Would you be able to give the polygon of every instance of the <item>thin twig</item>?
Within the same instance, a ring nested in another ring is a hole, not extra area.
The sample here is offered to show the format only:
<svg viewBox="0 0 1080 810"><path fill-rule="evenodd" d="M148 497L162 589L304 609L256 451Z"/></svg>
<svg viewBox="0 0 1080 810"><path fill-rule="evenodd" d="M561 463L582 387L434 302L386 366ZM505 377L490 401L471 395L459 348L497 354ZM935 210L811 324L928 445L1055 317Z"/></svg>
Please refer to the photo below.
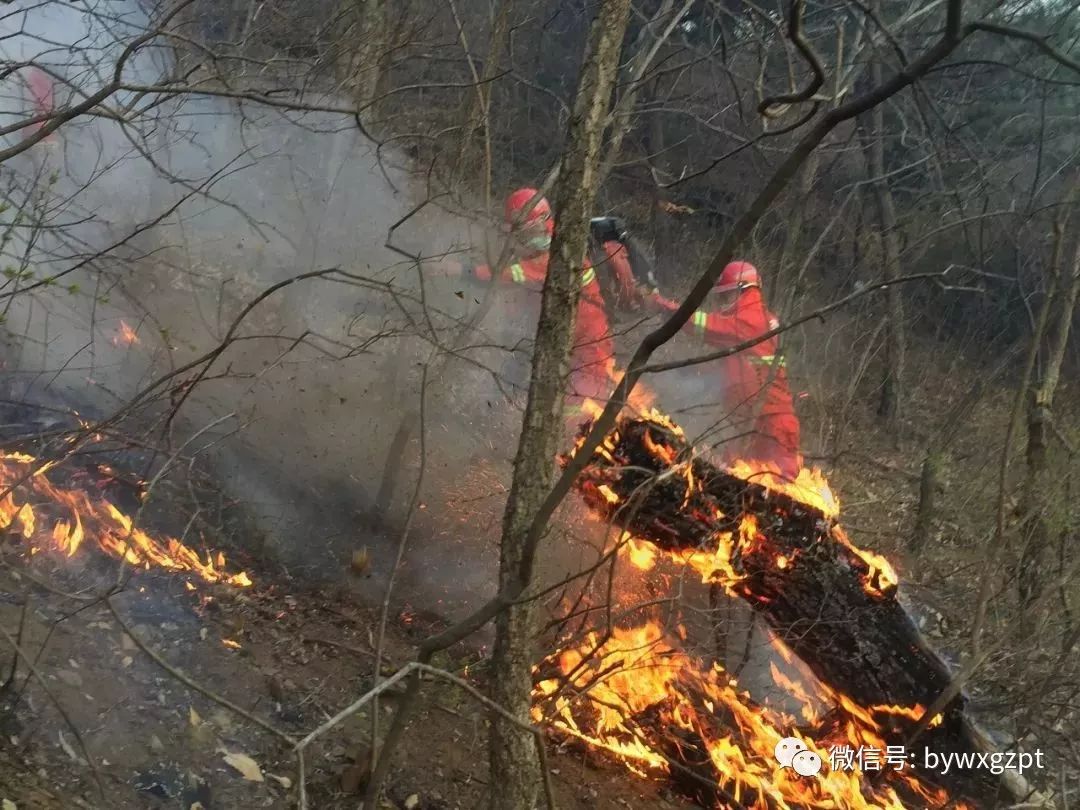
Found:
<svg viewBox="0 0 1080 810"><path fill-rule="evenodd" d="M34 661L25 652L18 642L0 625L0 632L13 649L17 658L22 657L34 678L35 677L44 693L52 703L75 738L91 771L100 795L103 800L105 799L105 790L98 767L90 753L80 732L58 699L49 688L43 676L36 666Z"/></svg>
<svg viewBox="0 0 1080 810"><path fill-rule="evenodd" d="M398 545L394 563L389 575L380 611L380 616L374 654L373 683L377 685L381 674L381 668L390 604L396 577L401 566L423 485L426 468L426 408L427 386L429 366L434 357L434 352L423 366L420 385L419 410L419 430L420 456L416 482L408 508ZM377 760L379 723L378 697L373 699L371 753L371 765L373 769Z"/></svg>
<svg viewBox="0 0 1080 810"><path fill-rule="evenodd" d="M29 592L24 595L18 630L15 640L16 647L21 645L25 628L26 620L31 599ZM7 691L13 685L16 675L19 656L17 648L13 655L11 667L8 677L0 688L0 693Z"/></svg>

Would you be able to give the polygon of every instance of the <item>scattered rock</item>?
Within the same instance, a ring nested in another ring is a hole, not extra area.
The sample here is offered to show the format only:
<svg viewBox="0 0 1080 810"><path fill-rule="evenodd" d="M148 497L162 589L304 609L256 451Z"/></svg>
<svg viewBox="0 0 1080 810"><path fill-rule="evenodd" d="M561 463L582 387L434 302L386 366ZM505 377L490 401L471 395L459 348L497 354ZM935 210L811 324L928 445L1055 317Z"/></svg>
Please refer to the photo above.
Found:
<svg viewBox="0 0 1080 810"><path fill-rule="evenodd" d="M274 716L278 719L286 723L295 724L301 724L304 720L304 715L298 706L288 705L290 704L275 703L275 709Z"/></svg>
<svg viewBox="0 0 1080 810"><path fill-rule="evenodd" d="M157 735L152 735L149 743L151 750L156 752L160 752L164 750L164 744Z"/></svg>
<svg viewBox="0 0 1080 810"><path fill-rule="evenodd" d="M403 805L405 810L416 810L420 803L420 799L418 794L410 794L405 800Z"/></svg>

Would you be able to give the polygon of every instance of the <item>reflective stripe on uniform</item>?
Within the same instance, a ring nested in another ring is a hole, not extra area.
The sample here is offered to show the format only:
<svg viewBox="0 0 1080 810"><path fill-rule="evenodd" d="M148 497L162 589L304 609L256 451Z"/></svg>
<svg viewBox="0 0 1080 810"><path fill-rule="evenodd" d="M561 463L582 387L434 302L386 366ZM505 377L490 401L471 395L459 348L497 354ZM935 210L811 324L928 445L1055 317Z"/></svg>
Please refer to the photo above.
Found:
<svg viewBox="0 0 1080 810"><path fill-rule="evenodd" d="M765 355L761 356L751 356L751 362L762 365L772 366L774 365L781 368L786 367L786 359L781 355Z"/></svg>
<svg viewBox="0 0 1080 810"><path fill-rule="evenodd" d="M519 263L514 263L509 266L512 279L515 283L521 284L525 282L525 272L523 267Z"/></svg>
<svg viewBox="0 0 1080 810"><path fill-rule="evenodd" d="M591 283L596 280L596 275L594 270L591 266L583 270L581 281L582 287L586 287Z"/></svg>
<svg viewBox="0 0 1080 810"><path fill-rule="evenodd" d="M708 317L708 313L697 309L692 316L692 321L695 328L702 332L706 331Z"/></svg>

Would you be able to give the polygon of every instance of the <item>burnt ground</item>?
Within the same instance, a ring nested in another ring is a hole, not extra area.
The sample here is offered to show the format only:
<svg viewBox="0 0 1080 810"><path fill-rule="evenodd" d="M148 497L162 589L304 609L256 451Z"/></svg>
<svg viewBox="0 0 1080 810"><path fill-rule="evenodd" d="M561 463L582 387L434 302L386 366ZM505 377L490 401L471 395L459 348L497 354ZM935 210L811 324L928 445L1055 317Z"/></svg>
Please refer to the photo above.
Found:
<svg viewBox="0 0 1080 810"><path fill-rule="evenodd" d="M295 808L297 767L285 743L175 679L132 642L105 604L66 599L35 585L31 591L21 643L47 686L42 687L22 665L6 697L0 752L0 796L23 810L62 808ZM160 572L139 572L112 601L136 637L196 682L298 738L359 697L371 683L377 611L363 606L358 588L303 590L284 582L259 581L250 589L200 584L189 591L186 577ZM389 778L387 807L471 810L484 805L486 788L485 717L478 707L451 685L430 683ZM596 765L571 752L554 750L549 762L560 808L686 807L681 799L661 795L662 786L630 778L619 767ZM363 775L362 763L370 735L371 714L364 710L310 748L307 783L311 808L357 808ZM72 562L38 555L30 572L14 561L16 540L6 539L8 564L0 573L0 625L15 633L23 612L17 595L26 591L28 573L60 584L70 578ZM391 618L384 674L409 659L412 640L435 629L435 621L406 609ZM478 652L461 646L436 663L482 686ZM244 754L257 764L263 781L250 781L224 760L227 754ZM80 736L94 765L87 763Z"/></svg>
<svg viewBox="0 0 1080 810"><path fill-rule="evenodd" d="M19 808L295 808L296 765L286 744L177 681L129 641L104 605L69 599L29 583L23 538L0 535L0 626L14 636L21 622L21 594L32 594L21 644L44 679L48 692L21 667L0 711L0 796ZM138 638L201 684L295 737L302 737L370 687L380 590L361 577L327 589L277 569L251 571L256 586L245 590L202 584L189 591L186 576L140 571L113 601ZM991 513L995 467L985 462L985 436L999 436L1010 393L1006 390L975 407L950 452L933 539L917 562L906 547L918 497L918 473L925 436L912 427L902 443L883 435L871 416L857 408L846 414L846 435L831 455L809 459L825 469L841 498L846 526L857 544L885 553L898 567L905 593L926 610L926 634L948 655L962 649L974 571L980 563L985 523L975 517ZM424 704L413 722L388 781L390 807L441 808L482 808L486 797L485 714L452 686L427 684ZM549 758L560 808L693 807L658 783L637 779L618 766L598 763L572 750L554 748ZM311 747L307 778L311 808L358 808L362 768L355 767L370 739L371 714L360 713ZM106 585L115 578L115 566L93 551L70 560L39 553L29 571L68 592ZM388 628L386 673L410 659L414 641L438 625L436 619L396 609ZM436 663L483 688L482 648L457 647ZM943 412L958 394L942 383L918 391L922 411ZM264 781L253 783L224 761L227 753L248 755L259 767ZM165 524L179 535L193 510L174 502ZM257 538L210 539L214 547L246 546L259 558ZM804 411L806 435L825 430L825 422ZM0 658L0 682L5 681L12 660L6 640ZM986 677L973 691L995 697L995 677ZM79 731L95 766L89 766L72 726ZM130 514L138 506L115 499Z"/></svg>

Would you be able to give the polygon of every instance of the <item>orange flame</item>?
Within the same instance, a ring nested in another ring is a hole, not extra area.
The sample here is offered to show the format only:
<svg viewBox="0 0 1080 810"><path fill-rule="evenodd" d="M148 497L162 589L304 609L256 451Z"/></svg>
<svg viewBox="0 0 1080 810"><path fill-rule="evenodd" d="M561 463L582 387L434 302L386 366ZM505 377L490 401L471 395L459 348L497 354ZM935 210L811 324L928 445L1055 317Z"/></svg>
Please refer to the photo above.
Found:
<svg viewBox="0 0 1080 810"><path fill-rule="evenodd" d="M649 571L655 567L659 552L656 546L647 541L635 538L624 531L619 541L622 544L620 550L624 557L636 568L642 571Z"/></svg>
<svg viewBox="0 0 1080 810"><path fill-rule="evenodd" d="M886 751L897 720L916 721L926 713L923 706L863 706L822 682L774 636L772 644L799 678L772 667L773 682L798 702L800 721L776 709L756 704L726 671L681 653L655 621L637 627L590 633L582 643L551 656L536 669L541 675L534 690L533 719L544 720L565 734L611 754L633 772L648 777L670 774L678 763L693 764L694 774L711 765L710 775L727 795L718 800L723 807L733 803L761 810L883 808L902 810L901 794L925 807L970 807L952 800L944 790L924 784L914 772L884 769L883 779L863 780L861 761L850 770L828 768L830 747ZM691 450L680 427L654 409L646 418L651 422L640 433L641 447L652 456L661 475L682 477L687 483L683 509L733 529L713 532L695 548L668 550L623 531L619 539L619 556L641 571L652 571L663 560L692 569L705 583L718 584L738 597L748 574L741 561L766 554L779 571L800 566L805 550L797 547L775 552L754 514L724 515L711 500L692 498L708 485L695 474ZM817 510L826 519L831 537L863 565L862 586L869 595L884 596L898 585L896 574L889 562L878 554L855 547L836 523L840 505L820 470L802 468L794 480L784 477L776 466L742 459L728 466L730 473ZM827 764L822 775L804 780L776 762L774 747L782 737L797 736ZM599 475L582 487L600 497L600 512L621 502L616 481ZM622 423L611 431L596 452L617 467L629 462L616 456L623 441ZM941 725L940 715L930 725Z"/></svg>
<svg viewBox="0 0 1080 810"><path fill-rule="evenodd" d="M846 547L868 566L868 571L863 578L864 589L870 593L881 594L896 588L899 580L895 570L886 558L871 551L861 549L853 544L841 527L838 525L833 527L832 534L835 539Z"/></svg>
<svg viewBox="0 0 1080 810"><path fill-rule="evenodd" d="M840 509L839 501L832 492L826 479L818 468L801 468L795 479L786 478L776 466L770 463L751 460L736 460L729 465L729 472L736 476L758 484L773 492L785 494L794 500L817 509L829 518L839 517Z"/></svg>
<svg viewBox="0 0 1080 810"><path fill-rule="evenodd" d="M609 753L633 772L644 777L666 776L690 739L702 746L719 786L743 806L757 808L881 808L903 810L904 806L894 787L886 781L871 786L858 770L831 770L828 766L830 745L882 745L872 710L850 715L840 732L813 716L806 718L815 728L798 730L794 718L769 707L755 704L734 678L717 665L709 666L675 649L656 621L633 628L614 628L607 639L593 632L580 645L566 649L546 661L536 671L557 670L559 674L541 678L534 689L533 720L546 720L562 733ZM824 771L813 779L802 778L777 762L773 751L781 738L795 736L824 761ZM918 784L914 776L897 773L891 777L916 791L929 804L942 807L948 799L944 792ZM777 673L777 682L808 704L816 696Z"/></svg>
<svg viewBox="0 0 1080 810"><path fill-rule="evenodd" d="M117 332L114 336L111 341L114 346L130 346L140 342L135 330L127 324L128 323L121 318Z"/></svg>
<svg viewBox="0 0 1080 810"><path fill-rule="evenodd" d="M42 548L51 548L73 557L87 538L92 538L100 550L131 565L148 569L154 567L180 572L189 572L208 582L219 582L241 587L251 586L252 582L245 572L229 573L225 571L225 558L220 552L204 558L178 540L170 537L155 539L133 525L132 520L106 499L90 495L82 489L63 488L53 484L45 475L54 463L41 464L34 456L18 453L2 453L0 457L0 491L6 492L0 500L0 529L16 526L30 545L31 554ZM68 512L67 517L54 519L49 529L37 529L39 520L32 504L48 504L49 510L58 509Z"/></svg>

